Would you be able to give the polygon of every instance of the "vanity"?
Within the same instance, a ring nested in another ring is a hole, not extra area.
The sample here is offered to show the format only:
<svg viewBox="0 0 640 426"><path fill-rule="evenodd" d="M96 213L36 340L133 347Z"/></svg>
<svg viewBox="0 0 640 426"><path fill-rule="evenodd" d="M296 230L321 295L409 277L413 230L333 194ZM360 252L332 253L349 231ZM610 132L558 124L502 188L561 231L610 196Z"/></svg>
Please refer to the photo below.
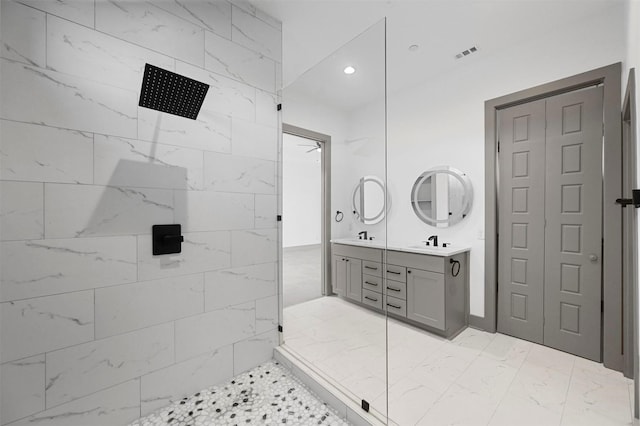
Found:
<svg viewBox="0 0 640 426"><path fill-rule="evenodd" d="M386 312L392 317L448 338L451 338L467 326L468 282L468 257L469 247L440 248L414 247L399 245L387 245L375 241L351 239L332 239L332 286L334 293L349 301L380 312Z"/></svg>
<svg viewBox="0 0 640 426"><path fill-rule="evenodd" d="M434 235L421 245L390 244L367 238L367 231L361 231L359 239L333 239L331 260L333 292L346 300L377 311L384 312L393 317L450 339L465 328L468 322L469 286L469 255L470 247L444 244L438 245L438 237ZM416 179L411 192L411 205L416 217L430 228L447 228L453 226L465 219L471 210L473 198L473 188L467 174L449 166L437 166L425 171ZM372 176L362 176L351 194L354 218L363 225L373 225L383 220L389 211L391 204L391 198L382 179Z"/></svg>

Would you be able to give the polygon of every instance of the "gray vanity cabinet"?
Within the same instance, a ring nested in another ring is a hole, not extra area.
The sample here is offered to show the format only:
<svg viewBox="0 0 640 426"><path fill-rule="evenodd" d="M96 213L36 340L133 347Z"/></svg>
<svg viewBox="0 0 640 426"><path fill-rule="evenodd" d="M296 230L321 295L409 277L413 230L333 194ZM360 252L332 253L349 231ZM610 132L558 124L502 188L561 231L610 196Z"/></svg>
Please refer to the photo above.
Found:
<svg viewBox="0 0 640 426"><path fill-rule="evenodd" d="M445 278L444 274L417 269L407 268L407 309L406 316L410 319L441 330L445 330Z"/></svg>
<svg viewBox="0 0 640 426"><path fill-rule="evenodd" d="M450 338L462 330L467 325L468 299L468 253L464 252L451 256L438 256L395 250L388 250L334 243L332 247L333 253L333 291L340 296L350 299L375 310L388 312L393 317Z"/></svg>
<svg viewBox="0 0 640 426"><path fill-rule="evenodd" d="M347 279L347 266L348 264L343 256L332 255L332 288L334 293L342 297L346 297Z"/></svg>
<svg viewBox="0 0 640 426"><path fill-rule="evenodd" d="M362 260L350 257L333 255L333 274L334 278L333 283L333 289L335 293L341 296L349 298L360 302L362 298Z"/></svg>
<svg viewBox="0 0 640 426"><path fill-rule="evenodd" d="M380 264L382 260L382 251L378 249L363 247L338 244L332 244L333 269L332 273L333 281L333 291L339 295L358 302L363 302L363 277L366 277L365 281L372 282L380 272L375 268L380 268Z"/></svg>

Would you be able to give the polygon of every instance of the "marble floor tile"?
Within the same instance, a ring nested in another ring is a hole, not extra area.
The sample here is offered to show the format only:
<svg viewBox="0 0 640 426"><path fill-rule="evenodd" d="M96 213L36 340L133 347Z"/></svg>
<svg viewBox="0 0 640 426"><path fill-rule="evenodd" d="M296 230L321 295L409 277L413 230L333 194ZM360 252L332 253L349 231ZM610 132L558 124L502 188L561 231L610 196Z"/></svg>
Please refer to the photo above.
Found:
<svg viewBox="0 0 640 426"><path fill-rule="evenodd" d="M284 308L284 344L318 373L346 390L347 394L359 403L362 398L366 399L374 410L385 413L388 403L390 425L489 425L493 426L546 425L629 425L632 418L633 382L597 363L546 347L502 334L493 334L468 328L451 340L445 339L335 297L322 297ZM367 399L377 393L374 400Z"/></svg>
<svg viewBox="0 0 640 426"><path fill-rule="evenodd" d="M395 422L400 425L414 425L423 417L426 410L432 406L440 398L441 394L426 387L424 382L417 381L410 377L406 377L389 388L388 401L388 405L389 417ZM374 406L386 402L384 392L381 397L374 401Z"/></svg>
<svg viewBox="0 0 640 426"><path fill-rule="evenodd" d="M608 374L596 366L590 367L596 370L600 370L601 374L594 372L587 374L574 365L574 369L568 391L563 416L563 424L589 424L594 421L598 421L602 424L630 424L632 420L630 409L631 403L629 396L627 380L623 378L621 373L616 372ZM576 360L576 365L582 364L582 360Z"/></svg>
<svg viewBox="0 0 640 426"><path fill-rule="evenodd" d="M562 411L558 412L554 407L539 404L534 400L515 395L509 394L501 402L490 421L488 426L512 426L516 420L519 426L538 426L542 425L549 426L559 425L562 417Z"/></svg>
<svg viewBox="0 0 640 426"><path fill-rule="evenodd" d="M455 383L449 390L442 395L416 424L421 426L434 425L486 425L490 420L499 403L482 393L467 389Z"/></svg>

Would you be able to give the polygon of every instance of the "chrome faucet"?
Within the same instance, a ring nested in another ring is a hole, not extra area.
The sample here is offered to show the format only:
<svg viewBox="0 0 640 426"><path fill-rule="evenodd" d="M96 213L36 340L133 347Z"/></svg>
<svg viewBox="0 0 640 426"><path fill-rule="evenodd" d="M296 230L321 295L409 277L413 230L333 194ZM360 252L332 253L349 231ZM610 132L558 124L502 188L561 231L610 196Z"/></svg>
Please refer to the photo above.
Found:
<svg viewBox="0 0 640 426"><path fill-rule="evenodd" d="M436 247L438 246L438 239L437 235L433 235L429 237L428 236L427 242L427 246L429 243L428 241L433 241L433 246Z"/></svg>
<svg viewBox="0 0 640 426"><path fill-rule="evenodd" d="M369 239L367 237L367 231L363 231L358 233L359 239L363 239L365 240Z"/></svg>

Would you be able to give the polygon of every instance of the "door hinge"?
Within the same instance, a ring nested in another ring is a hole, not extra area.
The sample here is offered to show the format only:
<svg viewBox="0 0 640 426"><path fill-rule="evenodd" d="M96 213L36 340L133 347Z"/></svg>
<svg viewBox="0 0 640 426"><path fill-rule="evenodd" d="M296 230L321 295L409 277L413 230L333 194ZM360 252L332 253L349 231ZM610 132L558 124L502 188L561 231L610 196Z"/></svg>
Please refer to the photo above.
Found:
<svg viewBox="0 0 640 426"><path fill-rule="evenodd" d="M283 327L282 325L278 325L278 330L279 332L283 332Z"/></svg>
<svg viewBox="0 0 640 426"><path fill-rule="evenodd" d="M282 109L282 104L280 103L278 104L277 105L277 111L281 111Z"/></svg>
<svg viewBox="0 0 640 426"><path fill-rule="evenodd" d="M601 311L603 314L604 310L604 302L605 301L601 300Z"/></svg>
<svg viewBox="0 0 640 426"><path fill-rule="evenodd" d="M282 222L282 215L277 215L277 222Z"/></svg>
<svg viewBox="0 0 640 426"><path fill-rule="evenodd" d="M606 124L602 123L602 136L605 136L605 125Z"/></svg>
<svg viewBox="0 0 640 426"><path fill-rule="evenodd" d="M500 150L500 141L498 141L497 146L497 151L499 154Z"/></svg>

